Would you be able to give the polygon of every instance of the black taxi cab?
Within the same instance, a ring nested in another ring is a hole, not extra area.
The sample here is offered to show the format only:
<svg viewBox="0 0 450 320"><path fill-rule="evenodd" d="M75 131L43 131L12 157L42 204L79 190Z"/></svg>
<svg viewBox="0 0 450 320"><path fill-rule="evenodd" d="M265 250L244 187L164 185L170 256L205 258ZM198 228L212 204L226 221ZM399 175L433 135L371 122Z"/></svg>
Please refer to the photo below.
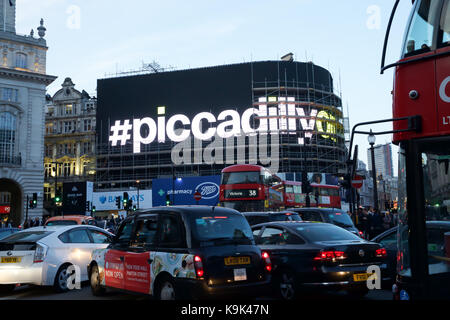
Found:
<svg viewBox="0 0 450 320"><path fill-rule="evenodd" d="M133 214L123 221L112 244L105 249L93 251L92 260L88 267L88 272L93 295L101 295L109 288L151 295L158 299L165 300L186 299L243 295L247 297L264 293L269 286L271 266L270 257L256 246L250 226L242 214L232 209L204 206L170 206L150 209Z"/></svg>

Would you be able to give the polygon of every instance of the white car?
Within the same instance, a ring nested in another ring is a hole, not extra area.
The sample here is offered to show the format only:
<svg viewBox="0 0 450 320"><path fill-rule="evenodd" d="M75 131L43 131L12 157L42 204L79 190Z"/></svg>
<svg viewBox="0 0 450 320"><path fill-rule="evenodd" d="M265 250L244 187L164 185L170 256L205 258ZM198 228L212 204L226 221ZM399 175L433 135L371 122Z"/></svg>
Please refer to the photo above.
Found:
<svg viewBox="0 0 450 320"><path fill-rule="evenodd" d="M0 292L12 291L17 284L30 284L42 286L53 286L57 292L63 292L69 290L67 280L77 280L84 281L88 280L87 267L91 260L92 252L97 249L104 249L109 245L114 235L95 226L79 225L69 225L71 226L43 227L35 227L19 232L0 240Z"/></svg>

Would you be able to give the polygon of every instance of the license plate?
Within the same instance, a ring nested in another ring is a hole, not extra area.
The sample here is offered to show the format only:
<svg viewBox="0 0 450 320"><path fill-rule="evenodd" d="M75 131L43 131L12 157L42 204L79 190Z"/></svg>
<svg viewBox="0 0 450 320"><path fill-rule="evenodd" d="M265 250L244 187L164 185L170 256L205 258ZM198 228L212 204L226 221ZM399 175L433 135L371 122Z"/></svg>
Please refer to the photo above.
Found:
<svg viewBox="0 0 450 320"><path fill-rule="evenodd" d="M21 257L2 257L1 259L1 263L20 263L21 261Z"/></svg>
<svg viewBox="0 0 450 320"><path fill-rule="evenodd" d="M234 269L234 281L243 281L247 280L246 269L244 268L240 269Z"/></svg>
<svg viewBox="0 0 450 320"><path fill-rule="evenodd" d="M225 265L229 266L234 265L246 265L250 264L250 257L228 257L224 259L224 261Z"/></svg>
<svg viewBox="0 0 450 320"><path fill-rule="evenodd" d="M367 281L367 280L371 274L365 273L361 273L363 274L355 274L354 273L353 278L355 282Z"/></svg>

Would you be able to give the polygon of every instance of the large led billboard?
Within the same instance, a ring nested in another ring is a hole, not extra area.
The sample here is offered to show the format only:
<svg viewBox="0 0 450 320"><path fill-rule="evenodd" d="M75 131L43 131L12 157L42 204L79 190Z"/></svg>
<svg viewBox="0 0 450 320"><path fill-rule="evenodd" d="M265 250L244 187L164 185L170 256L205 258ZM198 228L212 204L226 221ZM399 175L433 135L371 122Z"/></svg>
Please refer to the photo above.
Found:
<svg viewBox="0 0 450 320"><path fill-rule="evenodd" d="M134 180L162 178L171 176L173 170L188 175L217 175L225 166L240 163L247 163L263 165L273 172L297 172L302 170L302 161L308 162L309 172L337 173L337 167L345 165L344 160L345 149L343 132L341 100L333 92L333 81L330 73L325 69L310 63L279 61L267 61L156 73L98 80L97 126L98 142L97 180L101 183L111 181L126 181L131 186ZM324 156L311 156L305 160L299 158L301 148L314 139L315 152ZM335 154L329 151L337 145Z"/></svg>

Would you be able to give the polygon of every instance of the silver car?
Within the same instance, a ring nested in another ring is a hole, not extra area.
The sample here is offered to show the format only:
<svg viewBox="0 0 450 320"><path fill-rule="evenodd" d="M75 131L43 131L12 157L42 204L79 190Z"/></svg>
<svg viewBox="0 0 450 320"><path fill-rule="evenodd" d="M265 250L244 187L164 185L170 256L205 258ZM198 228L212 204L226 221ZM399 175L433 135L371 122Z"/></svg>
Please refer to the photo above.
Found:
<svg viewBox="0 0 450 320"><path fill-rule="evenodd" d="M106 248L111 241L114 235L98 227L83 225L70 225L72 226L42 227L35 227L14 234L0 240L0 292L12 291L17 284L30 284L42 286L53 286L57 292L63 292L75 287L77 283L88 280L87 271L87 266L91 260L91 255L94 250Z"/></svg>

